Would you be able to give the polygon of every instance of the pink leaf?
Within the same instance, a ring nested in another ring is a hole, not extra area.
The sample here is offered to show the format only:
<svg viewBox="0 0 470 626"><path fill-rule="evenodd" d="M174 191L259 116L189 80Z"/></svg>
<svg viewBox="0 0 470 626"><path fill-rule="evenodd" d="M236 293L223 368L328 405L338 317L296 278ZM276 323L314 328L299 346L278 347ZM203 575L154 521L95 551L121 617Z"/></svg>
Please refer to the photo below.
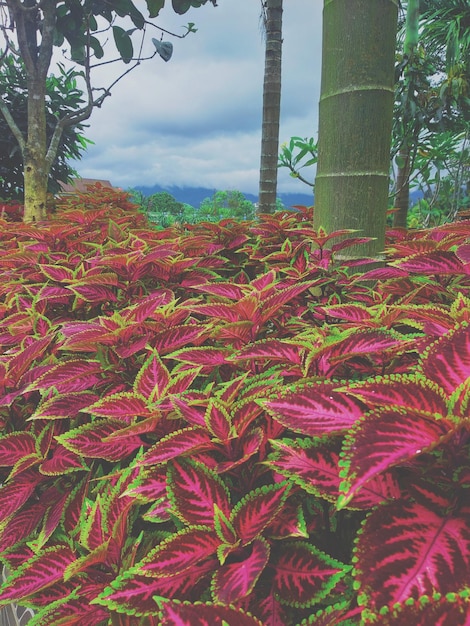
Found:
<svg viewBox="0 0 470 626"><path fill-rule="evenodd" d="M158 546L149 552L147 556L137 565L143 574L160 577L170 575L177 575L207 559L215 553L220 542L213 530L209 527L201 526L188 528L166 539Z"/></svg>
<svg viewBox="0 0 470 626"><path fill-rule="evenodd" d="M281 508L288 494L289 489L286 484L279 483L279 484L265 486L250 492L236 505L233 511L231 520L238 536L245 546L261 534L264 529L275 517Z"/></svg>
<svg viewBox="0 0 470 626"><path fill-rule="evenodd" d="M450 395L456 388L470 377L470 329L466 324L444 335L433 344L427 350L421 363L421 369L428 378L438 384Z"/></svg>
<svg viewBox="0 0 470 626"><path fill-rule="evenodd" d="M30 420L41 419L45 419L52 420L57 419L74 418L82 410L93 404L98 400L98 396L93 392L74 392L66 393L43 400L30 418Z"/></svg>
<svg viewBox="0 0 470 626"><path fill-rule="evenodd" d="M170 380L170 375L168 370L161 361L157 353L150 356L145 362L137 374L134 386L135 391L146 398L152 401L161 397Z"/></svg>
<svg viewBox="0 0 470 626"><path fill-rule="evenodd" d="M0 589L0 602L4 604L17 599L23 599L28 596L49 586L62 579L66 567L75 560L75 555L69 547L65 546L53 546L43 550L40 554L31 558L9 577Z"/></svg>
<svg viewBox="0 0 470 626"><path fill-rule="evenodd" d="M68 449L77 454L90 458L99 458L111 461L117 461L122 459L131 454L134 450L142 445L142 440L137 436L125 436L122 438L105 439L122 427L122 422L114 420L103 420L86 424L56 437L58 441Z"/></svg>
<svg viewBox="0 0 470 626"><path fill-rule="evenodd" d="M106 396L86 408L86 412L103 417L112 418L118 420L128 421L133 418L139 416L148 417L151 413L143 396L130 392L120 392L109 396Z"/></svg>
<svg viewBox="0 0 470 626"><path fill-rule="evenodd" d="M261 622L256 618L234 607L225 606L207 603L205 604L199 602L192 604L175 600L170 600L162 599L160 605L160 623L166 626L225 626L229 624L235 626L262 626Z"/></svg>
<svg viewBox="0 0 470 626"><path fill-rule="evenodd" d="M359 490L370 479L394 466L409 460L422 453L429 451L437 445L452 429L451 425L445 420L439 420L416 413L410 410L388 409L379 409L369 413L354 426L346 441L342 463L347 468L340 474L346 478L341 488L344 494L340 500L339 506L346 504L355 492Z"/></svg>
<svg viewBox="0 0 470 626"><path fill-rule="evenodd" d="M85 390L93 386L101 380L101 366L99 362L91 360L81 360L75 359L57 363L52 366L36 380L28 386L28 391L43 389L49 390L52 386L60 393L64 393Z"/></svg>
<svg viewBox="0 0 470 626"><path fill-rule="evenodd" d="M141 466L152 465L164 463L176 457L191 453L212 447L210 436L205 430L197 427L190 427L171 433L162 439L146 451L142 457L138 460L137 464Z"/></svg>
<svg viewBox="0 0 470 626"><path fill-rule="evenodd" d="M425 595L432 596L436 589L443 595L465 587L468 583L470 572L470 510L467 506L454 511L449 501L447 514L440 515L418 503L400 501L380 506L372 512L364 525L355 550L356 570L355 576L360 585L360 592L368 596L370 609L376 609Z"/></svg>
<svg viewBox="0 0 470 626"><path fill-rule="evenodd" d="M270 551L269 544L264 539L255 539L250 546L251 552L247 557L242 560L232 563L223 565L214 575L212 583L212 587L214 598L219 602L230 605L249 595L253 590L260 576L264 570L268 562Z"/></svg>
<svg viewBox="0 0 470 626"><path fill-rule="evenodd" d="M362 403L354 398L350 398L343 393L335 391L338 383L326 383L300 384L293 390L284 391L277 399L271 399L263 403L272 417L293 431L312 436L319 436L329 433L338 433L350 428L354 423L364 412Z"/></svg>
<svg viewBox="0 0 470 626"><path fill-rule="evenodd" d="M297 606L309 606L318 603L328 595L350 568L330 557L309 543L299 541L282 544L279 555L275 564L274 587L275 592L281 600Z"/></svg>
<svg viewBox="0 0 470 626"><path fill-rule="evenodd" d="M23 432L21 433L12 433L0 437L0 466L10 467L14 465L21 459L30 455L35 454L36 450L36 438L31 434L27 432Z"/></svg>
<svg viewBox="0 0 470 626"><path fill-rule="evenodd" d="M196 525L206 525L214 528L214 520L215 504L227 517L230 513L230 508L228 491L221 479L203 465L190 460L180 459L175 461L168 467L168 491L170 500L174 506L176 515L189 524Z"/></svg>

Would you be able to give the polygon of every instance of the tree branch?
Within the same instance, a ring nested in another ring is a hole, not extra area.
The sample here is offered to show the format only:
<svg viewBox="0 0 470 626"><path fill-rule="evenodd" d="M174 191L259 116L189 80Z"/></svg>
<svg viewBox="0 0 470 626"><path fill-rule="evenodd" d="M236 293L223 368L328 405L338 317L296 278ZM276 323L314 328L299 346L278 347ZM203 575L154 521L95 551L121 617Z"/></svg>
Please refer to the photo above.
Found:
<svg viewBox="0 0 470 626"><path fill-rule="evenodd" d="M12 116L8 108L3 99L0 99L0 109L7 123L15 137L23 155L25 148L26 144L25 139L21 131Z"/></svg>

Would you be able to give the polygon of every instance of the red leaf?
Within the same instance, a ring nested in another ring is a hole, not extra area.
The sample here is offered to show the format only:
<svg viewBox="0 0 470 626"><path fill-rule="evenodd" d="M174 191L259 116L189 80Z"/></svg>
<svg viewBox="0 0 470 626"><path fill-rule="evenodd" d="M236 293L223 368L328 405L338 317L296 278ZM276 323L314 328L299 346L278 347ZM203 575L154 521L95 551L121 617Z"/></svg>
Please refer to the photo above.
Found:
<svg viewBox="0 0 470 626"><path fill-rule="evenodd" d="M36 438L31 434L27 432L23 432L21 433L12 433L0 437L0 466L10 467L14 465L23 458L36 453Z"/></svg>
<svg viewBox="0 0 470 626"><path fill-rule="evenodd" d="M299 385L293 390L285 391L279 395L279 399L271 399L263 403L272 417L293 431L312 436L320 436L324 434L341 432L350 428L364 412L361 402L335 390L338 386L338 383L308 383Z"/></svg>
<svg viewBox="0 0 470 626"><path fill-rule="evenodd" d="M429 252L412 256L402 260L394 261L393 264L404 270L422 275L436 274L441 275L452 274L450 275L465 274L465 267L455 253L450 251L438 250L440 251Z"/></svg>
<svg viewBox="0 0 470 626"><path fill-rule="evenodd" d="M27 391L55 388L60 393L72 392L85 390L91 387L101 380L101 366L98 361L77 359L58 363L52 366L36 380L28 386Z"/></svg>
<svg viewBox="0 0 470 626"><path fill-rule="evenodd" d="M96 402L99 398L93 392L74 392L62 394L42 401L39 405L35 412L31 415L30 420L41 419L47 419L51 420L56 419L73 418L82 410Z"/></svg>
<svg viewBox="0 0 470 626"><path fill-rule="evenodd" d="M364 593L369 599L369 608L375 610L424 595L431 596L437 589L443 595L465 587L468 583L470 572L470 510L467 506L454 513L450 501L448 505L448 514L442 516L420 504L401 500L380 507L371 513L364 525L355 551L356 569L355 576L360 585L360 593Z"/></svg>
<svg viewBox="0 0 470 626"><path fill-rule="evenodd" d="M275 593L279 596L281 600L296 606L309 606L321 602L350 568L335 560L319 550L314 546L305 541L283 543L280 549L280 554L275 565L274 586Z"/></svg>
<svg viewBox="0 0 470 626"><path fill-rule="evenodd" d="M228 517L230 513L230 508L228 491L221 479L203 465L187 459L174 460L168 469L168 491L170 499L175 508L176 515L181 519L192 525L204 525L214 527L215 504Z"/></svg>
<svg viewBox="0 0 470 626"><path fill-rule="evenodd" d="M339 506L344 506L352 496L356 492L372 478L396 465L412 459L420 453L429 451L433 448L452 430L452 426L445 420L437 420L409 410L389 409L379 409L368 414L355 425L348 436L345 446L344 455L341 464L347 468L340 473L345 479L341 489L345 495L340 498Z"/></svg>
<svg viewBox="0 0 470 626"><path fill-rule="evenodd" d="M0 487L0 521L2 521L19 510L33 493L36 486L43 478L38 474L26 471L16 477L12 481L7 483Z"/></svg>
<svg viewBox="0 0 470 626"><path fill-rule="evenodd" d="M357 397L372 406L389 405L412 408L416 412L427 412L434 415L441 416L447 415L447 406L443 397L427 381L405 375L401 376L395 375L391 377L384 377L377 380L367 381L346 387L342 387L340 390Z"/></svg>
<svg viewBox="0 0 470 626"><path fill-rule="evenodd" d="M250 546L251 550L251 554L242 560L232 563L224 565L216 571L213 578L212 585L213 594L216 601L229 605L235 603L250 594L253 590L260 576L268 563L270 551L269 545L264 539L255 539Z"/></svg>
<svg viewBox="0 0 470 626"><path fill-rule="evenodd" d="M289 489L286 484L279 483L262 487L251 492L242 499L235 507L232 514L231 520L238 536L245 546L261 534L264 529L274 518L281 508L288 494Z"/></svg>
<svg viewBox="0 0 470 626"><path fill-rule="evenodd" d="M207 328L203 325L194 325L188 325L176 326L169 328L154 335L151 342L158 354L164 355L182 346L188 346L188 344L196 342L199 338L207 332Z"/></svg>
<svg viewBox="0 0 470 626"><path fill-rule="evenodd" d="M438 384L450 395L456 388L470 377L470 328L465 324L453 331L451 331L439 339L427 350L421 363L421 369L428 378Z"/></svg>
<svg viewBox="0 0 470 626"><path fill-rule="evenodd" d="M206 563L193 566L190 570L186 570L180 574L172 576L164 576L150 579L149 577L136 574L131 570L115 579L98 598L99 603L109 607L113 610L117 609L126 610L130 615L155 612L156 606L154 596L169 598L177 597L181 599L189 598L200 581L204 582L205 576L212 572L216 564L210 560Z"/></svg>
<svg viewBox="0 0 470 626"><path fill-rule="evenodd" d="M57 476L79 470L85 470L89 469L84 464L82 458L58 443L54 449L52 455L39 466L39 471L44 475L53 476Z"/></svg>
<svg viewBox="0 0 470 626"><path fill-rule="evenodd" d="M178 456L182 456L186 454L202 450L212 446L210 437L206 430L196 427L190 427L174 432L163 438L148 450L144 454L136 463L141 466L152 465L164 463Z"/></svg>
<svg viewBox="0 0 470 626"><path fill-rule="evenodd" d="M122 438L105 439L122 427L122 422L114 420L103 420L86 424L56 437L58 441L68 449L77 454L90 458L99 458L111 461L117 461L122 459L131 454L134 450L142 445L142 440L137 436L126 436Z"/></svg>
<svg viewBox="0 0 470 626"><path fill-rule="evenodd" d="M221 349L213 347L197 347L187 349L179 350L165 357L178 361L180 361L194 365L198 365L214 367L228 363L227 358L230 354L229 349Z"/></svg>
<svg viewBox="0 0 470 626"><path fill-rule="evenodd" d="M159 577L179 574L212 556L215 552L220 542L211 527L197 526L188 528L166 539L158 546L152 550L148 554L137 566L141 572L149 576L155 576Z"/></svg>
<svg viewBox="0 0 470 626"><path fill-rule="evenodd" d="M49 586L62 579L66 567L75 560L75 555L69 547L65 546L53 546L43 550L41 554L35 556L30 559L14 572L2 586L0 589L0 602L5 603L5 601L19 600L31 595Z"/></svg>
<svg viewBox="0 0 470 626"><path fill-rule="evenodd" d="M205 604L199 602L194 604L163 599L160 604L161 609L160 614L160 623L166 626L224 626L229 624L235 626L262 626L261 622L256 618L248 614L237 608L207 603Z"/></svg>
<svg viewBox="0 0 470 626"><path fill-rule="evenodd" d="M140 416L146 417L151 414L145 398L132 392L121 392L106 396L86 408L86 412L103 417L111 418L117 420L129 421L135 417Z"/></svg>
<svg viewBox="0 0 470 626"><path fill-rule="evenodd" d="M161 361L157 353L154 353L147 359L139 371L136 376L134 387L135 391L152 402L161 397L170 380L170 375L168 370Z"/></svg>

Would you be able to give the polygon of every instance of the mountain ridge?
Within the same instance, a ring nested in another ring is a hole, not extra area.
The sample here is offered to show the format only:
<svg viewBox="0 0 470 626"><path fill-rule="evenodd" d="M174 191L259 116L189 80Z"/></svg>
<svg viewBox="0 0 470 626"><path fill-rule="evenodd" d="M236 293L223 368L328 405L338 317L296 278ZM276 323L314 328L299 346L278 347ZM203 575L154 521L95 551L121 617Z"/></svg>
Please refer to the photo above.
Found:
<svg viewBox="0 0 470 626"><path fill-rule="evenodd" d="M218 189L213 188L195 187L163 186L156 184L152 186L144 186L140 185L132 188L148 197L156 193L165 192L169 193L179 202L185 203L197 208L205 198L211 197ZM286 193L281 193L277 194L280 199L286 208L297 205L311 206L313 203L313 194L303 193L294 193L290 192ZM242 191L243 195L250 201L254 203L258 202L258 196L253 194L247 193Z"/></svg>

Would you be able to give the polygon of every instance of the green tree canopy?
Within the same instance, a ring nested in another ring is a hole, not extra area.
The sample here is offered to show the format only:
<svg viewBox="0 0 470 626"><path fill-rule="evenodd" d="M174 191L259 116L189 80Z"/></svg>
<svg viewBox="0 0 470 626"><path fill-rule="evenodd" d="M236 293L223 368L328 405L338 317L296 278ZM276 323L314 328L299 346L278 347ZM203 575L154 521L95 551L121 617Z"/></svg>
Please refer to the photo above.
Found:
<svg viewBox="0 0 470 626"><path fill-rule="evenodd" d="M71 69L67 71L59 64L57 75L50 75L46 82L46 121L48 142L51 138L58 117L81 107L83 103L83 93L77 86L77 72ZM10 127L4 117L0 114L0 198L22 198L24 185L23 170L23 156L17 141ZM27 132L27 92L26 75L23 63L12 55L8 55L0 67L0 90L16 124L23 134ZM55 159L52 164L48 182L48 191L55 194L60 188L59 182L66 182L76 173L69 161L80 158L88 142L82 133L84 127L81 123L77 125L65 128L60 141Z"/></svg>
<svg viewBox="0 0 470 626"><path fill-rule="evenodd" d="M214 192L212 197L206 198L201 202L198 214L198 219L215 222L225 218L230 218L243 220L252 219L254 216L254 204L245 197L242 192L234 190L219 191Z"/></svg>

